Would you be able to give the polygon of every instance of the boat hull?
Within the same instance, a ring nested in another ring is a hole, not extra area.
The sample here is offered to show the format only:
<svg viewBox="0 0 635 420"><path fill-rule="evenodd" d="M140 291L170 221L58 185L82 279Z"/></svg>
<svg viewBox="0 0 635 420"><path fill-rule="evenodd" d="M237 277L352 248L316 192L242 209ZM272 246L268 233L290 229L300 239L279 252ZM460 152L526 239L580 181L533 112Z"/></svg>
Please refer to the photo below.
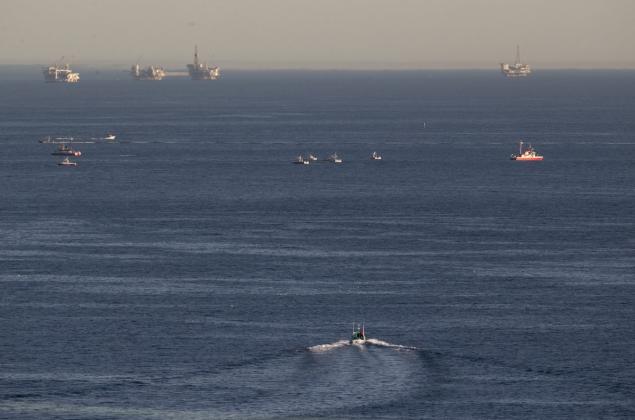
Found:
<svg viewBox="0 0 635 420"><path fill-rule="evenodd" d="M72 156L77 157L81 156L81 152L77 151L65 151L63 152L60 151L56 152L50 153L55 156Z"/></svg>
<svg viewBox="0 0 635 420"><path fill-rule="evenodd" d="M535 156L537 157L513 157L510 159L517 161L542 161L544 157L540 156Z"/></svg>

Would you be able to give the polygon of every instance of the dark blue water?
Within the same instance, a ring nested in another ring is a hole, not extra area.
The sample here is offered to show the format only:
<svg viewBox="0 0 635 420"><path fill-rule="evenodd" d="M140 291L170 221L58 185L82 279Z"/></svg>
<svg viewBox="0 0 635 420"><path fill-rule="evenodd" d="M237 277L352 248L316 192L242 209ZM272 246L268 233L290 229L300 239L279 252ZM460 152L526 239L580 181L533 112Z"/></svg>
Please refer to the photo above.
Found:
<svg viewBox="0 0 635 420"><path fill-rule="evenodd" d="M224 418L634 418L635 412L635 74L631 72L542 72L526 80L506 80L494 72L388 72L384 73L268 72L230 74L212 84L179 79L145 84L124 80L86 80L75 86L48 85L38 80L0 82L0 255L0 417L13 419ZM100 137L112 130L119 142L76 145L83 153L76 168L57 167L52 145L37 144L42 136ZM533 143L546 160L538 163L511 162L519 137ZM312 152L322 157L337 151L344 164L291 165L296 154ZM362 347L346 344L353 322L363 320L373 343ZM368 159L374 149L385 157L380 163Z"/></svg>

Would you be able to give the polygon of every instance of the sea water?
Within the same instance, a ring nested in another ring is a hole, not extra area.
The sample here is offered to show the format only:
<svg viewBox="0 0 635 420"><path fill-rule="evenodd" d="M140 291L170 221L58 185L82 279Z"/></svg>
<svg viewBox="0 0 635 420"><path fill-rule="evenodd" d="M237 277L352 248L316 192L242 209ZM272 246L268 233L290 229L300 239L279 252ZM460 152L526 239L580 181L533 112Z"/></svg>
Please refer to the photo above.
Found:
<svg viewBox="0 0 635 420"><path fill-rule="evenodd" d="M76 85L45 84L40 80L0 80L0 408L0 417L16 419L221 418L633 418L635 412L635 72L538 72L524 80L507 80L494 71L484 72L228 72L217 82L195 82L179 77L148 83L86 76ZM58 167L52 144L38 144L39 138L73 135L82 154L76 167ZM541 162L511 162L521 138L546 158ZM337 151L343 164L292 165L296 155L312 153L323 159ZM365 346L348 343L354 322L364 322L369 341ZM117 142L78 143L116 133ZM382 162L369 159L373 150L384 156Z"/></svg>

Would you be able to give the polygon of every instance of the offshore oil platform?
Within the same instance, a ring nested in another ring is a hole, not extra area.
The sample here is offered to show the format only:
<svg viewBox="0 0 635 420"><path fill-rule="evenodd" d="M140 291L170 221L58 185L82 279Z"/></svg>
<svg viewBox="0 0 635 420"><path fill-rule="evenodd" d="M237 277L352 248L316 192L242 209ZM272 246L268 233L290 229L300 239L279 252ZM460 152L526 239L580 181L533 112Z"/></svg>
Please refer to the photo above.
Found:
<svg viewBox="0 0 635 420"><path fill-rule="evenodd" d="M506 76L512 78L523 77L528 77L531 73L531 67L527 64L521 63L519 46L517 44L516 60L514 64L501 63L501 72Z"/></svg>
<svg viewBox="0 0 635 420"><path fill-rule="evenodd" d="M165 70L161 67L149 66L145 68L140 68L140 64L134 64L131 69L131 75L134 80L162 80L165 75Z"/></svg>
<svg viewBox="0 0 635 420"><path fill-rule="evenodd" d="M220 68L216 66L210 66L206 63L200 63L198 57L198 53L197 46L195 46L194 58L194 62L191 64L187 64L188 71L190 76L192 80L217 80L220 76Z"/></svg>
<svg viewBox="0 0 635 420"><path fill-rule="evenodd" d="M79 73L75 72L70 68L69 64L59 64L64 60L63 56L58 62L46 68L43 68L43 73L45 82L56 83L76 83L80 80Z"/></svg>

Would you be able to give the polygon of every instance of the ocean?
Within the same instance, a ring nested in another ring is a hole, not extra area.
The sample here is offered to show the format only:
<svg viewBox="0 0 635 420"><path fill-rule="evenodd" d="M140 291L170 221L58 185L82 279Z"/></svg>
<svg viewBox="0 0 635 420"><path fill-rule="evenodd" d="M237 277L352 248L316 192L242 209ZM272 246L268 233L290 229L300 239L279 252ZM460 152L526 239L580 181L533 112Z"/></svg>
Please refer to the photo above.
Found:
<svg viewBox="0 0 635 420"><path fill-rule="evenodd" d="M0 419L106 419L315 418L588 419L635 418L635 71L537 71L530 78L510 81L495 71L346 72L310 71L226 72L220 81L206 82L171 77L159 82L135 82L124 76L85 78L76 85L45 84L41 79L0 81L0 242ZM73 136L81 153L77 167L58 167L53 145L37 143L44 136ZM520 138L546 157L542 162L511 162ZM336 151L344 163L291 164L297 155L312 153L323 159ZM365 346L348 344L353 324L364 322L369 341ZM85 143L111 132L118 141ZM369 159L373 150L384 156L380 162Z"/></svg>

